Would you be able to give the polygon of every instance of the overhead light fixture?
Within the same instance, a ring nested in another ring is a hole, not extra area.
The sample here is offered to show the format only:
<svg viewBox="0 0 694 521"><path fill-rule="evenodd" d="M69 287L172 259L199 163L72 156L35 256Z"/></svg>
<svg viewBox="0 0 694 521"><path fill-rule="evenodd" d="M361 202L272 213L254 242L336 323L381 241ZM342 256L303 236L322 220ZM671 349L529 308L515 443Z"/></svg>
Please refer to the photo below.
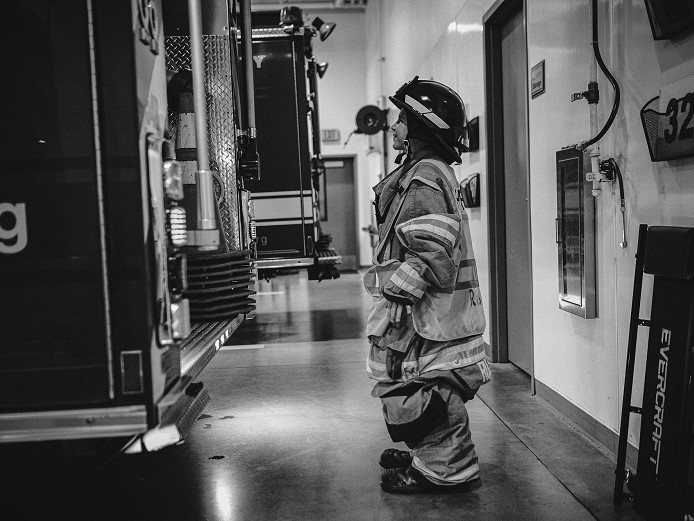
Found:
<svg viewBox="0 0 694 521"><path fill-rule="evenodd" d="M334 22L325 22L320 18L316 16L313 20L311 25L315 28L319 35L321 41L325 41L330 35L334 29L336 25Z"/></svg>
<svg viewBox="0 0 694 521"><path fill-rule="evenodd" d="M316 67L317 73L319 78L322 78L325 73L327 69L329 64L326 62L316 63Z"/></svg>

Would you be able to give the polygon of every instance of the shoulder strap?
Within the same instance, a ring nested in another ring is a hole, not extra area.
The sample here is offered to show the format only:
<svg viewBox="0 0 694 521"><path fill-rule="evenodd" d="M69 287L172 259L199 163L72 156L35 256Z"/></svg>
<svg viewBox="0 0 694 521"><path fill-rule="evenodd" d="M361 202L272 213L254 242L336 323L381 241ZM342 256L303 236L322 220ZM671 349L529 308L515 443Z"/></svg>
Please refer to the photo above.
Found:
<svg viewBox="0 0 694 521"><path fill-rule="evenodd" d="M390 234L394 224L400 212L405 200L406 191L401 194L401 196L398 205L394 212L391 214L390 218L384 225L385 227L383 236L384 240L379 240L373 255L375 261L381 253L384 247L388 242L386 239L388 238Z"/></svg>
<svg viewBox="0 0 694 521"><path fill-rule="evenodd" d="M420 164L428 163L436 167L443 175L443 176L449 184L452 191L455 193L455 187L459 184L452 169L449 165L442 161L433 159L425 159L420 162ZM415 175L413 178L416 178L428 184L431 184L431 181L422 176Z"/></svg>
<svg viewBox="0 0 694 521"><path fill-rule="evenodd" d="M431 159L426 159L421 161L421 163L428 163L433 165L442 173L450 191L451 203L457 210L462 218L466 216L462 204L461 197L460 185L451 166L439 160ZM418 175L413 178L423 181ZM437 188L440 189L440 188L437 184ZM432 184L430 182L426 184Z"/></svg>
<svg viewBox="0 0 694 521"><path fill-rule="evenodd" d="M417 167L424 164L430 164L440 171L449 186L453 205L461 215L463 211L457 203L457 196L459 192L458 183L452 168L447 164L442 161L435 159L423 159L413 166L411 171L406 174L402 184L404 189L397 207L391 216L390 220L385 223L385 229L384 238L388 237L399 214L405 199L405 195L410 186L415 179L437 190L441 190L441 187L432 179L419 173ZM380 255L384 247L388 241L379 241L374 252L374 261Z"/></svg>
<svg viewBox="0 0 694 521"><path fill-rule="evenodd" d="M437 190L441 190L441 187L432 179L420 174L417 167L426 164L431 164L442 173L444 178L448 183L454 206L458 208L455 202L457 193L455 188L458 184L452 169L449 165L440 160L428 159L423 159L413 166L410 172L407 173L402 185L404 189L397 207L391 216L390 220L385 223L385 229L384 238L388 237L405 201L405 196L413 180L417 180ZM374 253L374 259L377 259L388 241L379 241Z"/></svg>

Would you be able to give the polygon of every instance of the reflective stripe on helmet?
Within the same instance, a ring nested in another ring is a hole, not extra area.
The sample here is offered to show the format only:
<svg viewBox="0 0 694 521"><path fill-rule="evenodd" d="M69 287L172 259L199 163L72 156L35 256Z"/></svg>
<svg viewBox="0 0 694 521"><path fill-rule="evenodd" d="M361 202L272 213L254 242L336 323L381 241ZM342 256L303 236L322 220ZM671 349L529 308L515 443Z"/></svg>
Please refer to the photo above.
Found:
<svg viewBox="0 0 694 521"><path fill-rule="evenodd" d="M418 101L409 95L405 95L405 102L412 108L417 111L418 114L426 118L436 125L438 128L445 129L450 129L449 125L437 115L429 110L428 108Z"/></svg>

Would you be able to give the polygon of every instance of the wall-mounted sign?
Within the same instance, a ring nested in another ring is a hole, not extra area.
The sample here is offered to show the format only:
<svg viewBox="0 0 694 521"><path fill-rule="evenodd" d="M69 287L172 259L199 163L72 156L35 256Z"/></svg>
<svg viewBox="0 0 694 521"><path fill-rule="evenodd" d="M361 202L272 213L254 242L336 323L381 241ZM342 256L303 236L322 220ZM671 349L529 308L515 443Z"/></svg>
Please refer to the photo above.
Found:
<svg viewBox="0 0 694 521"><path fill-rule="evenodd" d="M534 98L545 92L545 61L543 60L531 68L531 98Z"/></svg>
<svg viewBox="0 0 694 521"><path fill-rule="evenodd" d="M339 129L322 129L322 142L340 142L340 133Z"/></svg>

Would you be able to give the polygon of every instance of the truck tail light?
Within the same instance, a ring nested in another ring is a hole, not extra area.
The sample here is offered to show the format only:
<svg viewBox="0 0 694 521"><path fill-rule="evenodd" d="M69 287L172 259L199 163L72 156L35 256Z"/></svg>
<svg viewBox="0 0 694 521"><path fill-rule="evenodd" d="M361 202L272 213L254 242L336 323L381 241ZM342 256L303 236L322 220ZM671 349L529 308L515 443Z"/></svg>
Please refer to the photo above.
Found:
<svg viewBox="0 0 694 521"><path fill-rule="evenodd" d="M170 160L165 161L163 166L164 182L164 190L167 197L172 200L178 201L182 200L184 196L182 172L183 170L180 161Z"/></svg>
<svg viewBox="0 0 694 521"><path fill-rule="evenodd" d="M187 238L186 213L184 208L179 206L173 206L168 211L170 235L171 242L174 247L182 247L186 245L188 241Z"/></svg>

